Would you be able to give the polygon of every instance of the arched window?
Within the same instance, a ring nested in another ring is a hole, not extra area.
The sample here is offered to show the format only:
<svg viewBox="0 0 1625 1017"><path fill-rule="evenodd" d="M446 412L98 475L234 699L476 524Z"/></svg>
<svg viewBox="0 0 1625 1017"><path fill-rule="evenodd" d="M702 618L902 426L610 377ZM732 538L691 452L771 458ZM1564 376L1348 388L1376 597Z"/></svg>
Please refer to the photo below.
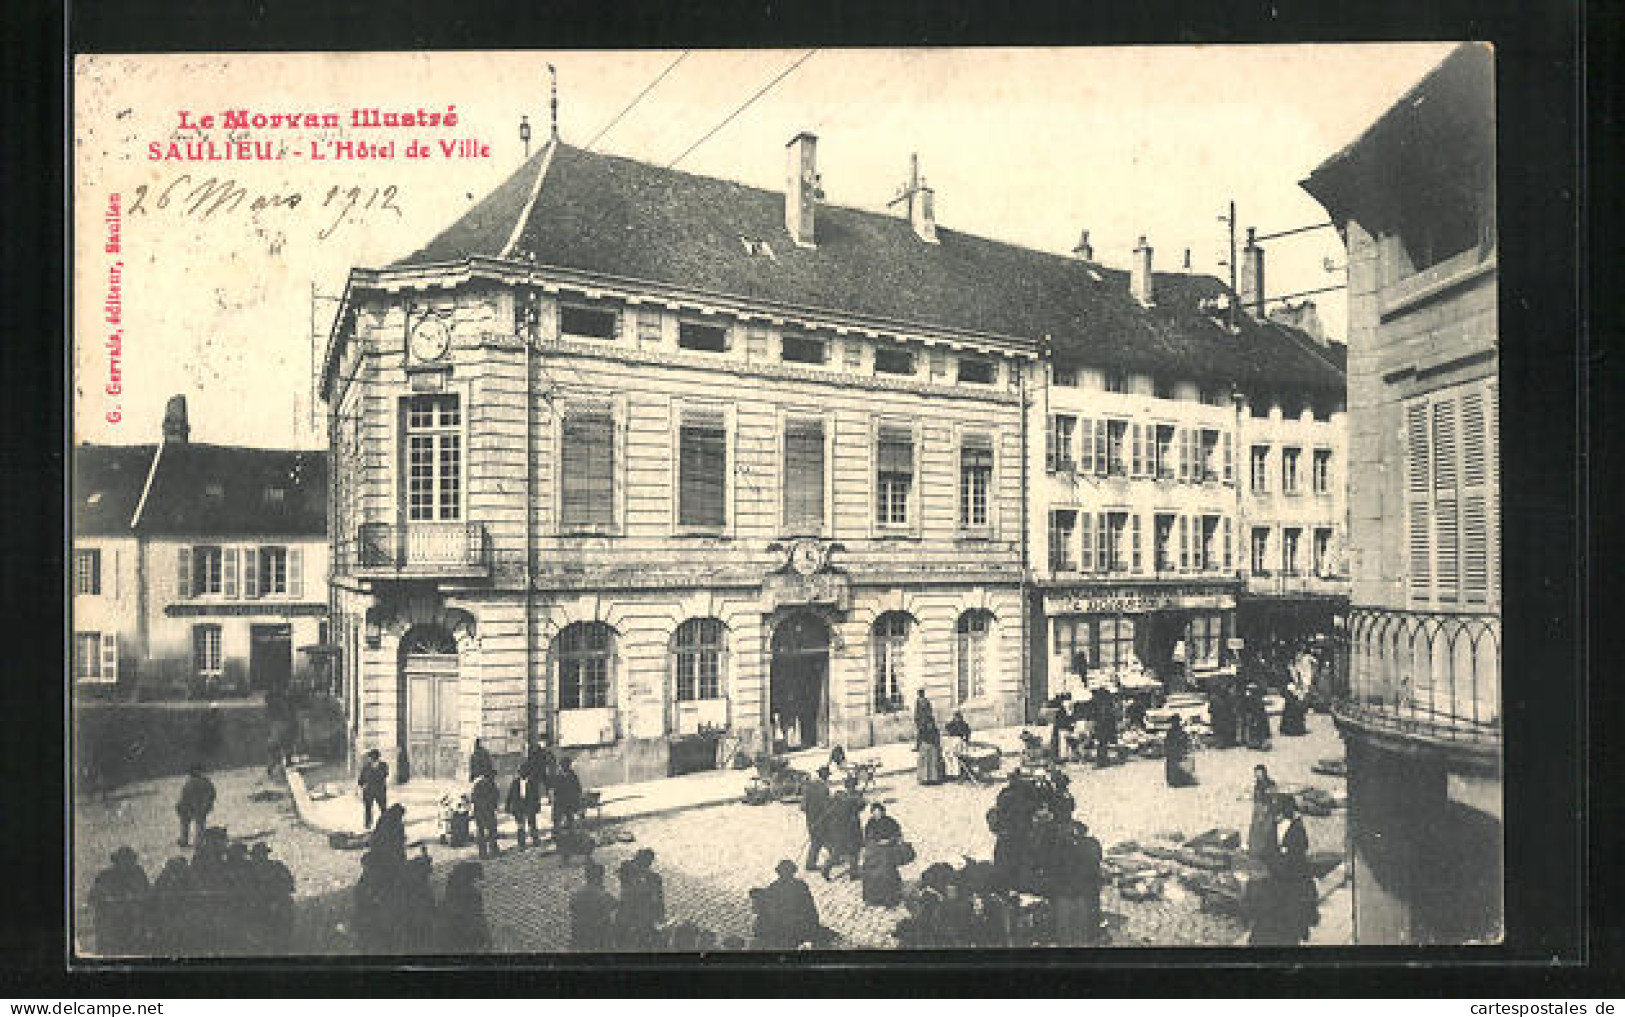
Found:
<svg viewBox="0 0 1625 1017"><path fill-rule="evenodd" d="M986 610L974 609L965 612L960 616L956 626L957 658L957 702L964 702L982 699L986 693L986 674L989 637L993 626L993 615Z"/></svg>
<svg viewBox="0 0 1625 1017"><path fill-rule="evenodd" d="M911 616L903 612L887 612L879 617L874 624L872 640L874 667L874 706L877 712L894 712L902 709L904 704L903 689L907 666L907 652L914 622Z"/></svg>
<svg viewBox="0 0 1625 1017"><path fill-rule="evenodd" d="M602 622L579 622L565 627L557 637L559 708L563 710L610 707L613 702L614 631Z"/></svg>
<svg viewBox="0 0 1625 1017"><path fill-rule="evenodd" d="M721 621L714 618L697 618L686 621L677 628L674 638L675 676L675 692L677 701L712 700L722 698L723 683L722 679L725 629Z"/></svg>

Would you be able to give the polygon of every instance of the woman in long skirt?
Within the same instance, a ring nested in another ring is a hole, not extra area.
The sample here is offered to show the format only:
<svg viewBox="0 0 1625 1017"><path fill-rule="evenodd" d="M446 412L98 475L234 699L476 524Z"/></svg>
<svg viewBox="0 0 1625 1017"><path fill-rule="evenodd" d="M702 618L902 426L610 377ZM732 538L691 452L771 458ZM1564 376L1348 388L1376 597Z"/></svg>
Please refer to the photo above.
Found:
<svg viewBox="0 0 1625 1017"><path fill-rule="evenodd" d="M1185 731L1180 717L1176 715L1172 720L1171 726L1164 739L1165 777L1167 785L1171 787L1183 787L1195 785L1197 781L1195 773L1194 761L1191 756L1192 746L1189 734Z"/></svg>
<svg viewBox="0 0 1625 1017"><path fill-rule="evenodd" d="M934 785L942 782L944 778L944 764L940 742L940 735L933 721L921 723L917 730L917 747L918 757L917 774L919 783L923 785Z"/></svg>
<svg viewBox="0 0 1625 1017"><path fill-rule="evenodd" d="M1276 819L1274 804L1277 792L1277 786L1264 765L1255 765L1254 770L1254 782L1252 796L1252 809L1248 832L1247 847L1249 855L1260 861L1272 861L1279 852L1275 834Z"/></svg>

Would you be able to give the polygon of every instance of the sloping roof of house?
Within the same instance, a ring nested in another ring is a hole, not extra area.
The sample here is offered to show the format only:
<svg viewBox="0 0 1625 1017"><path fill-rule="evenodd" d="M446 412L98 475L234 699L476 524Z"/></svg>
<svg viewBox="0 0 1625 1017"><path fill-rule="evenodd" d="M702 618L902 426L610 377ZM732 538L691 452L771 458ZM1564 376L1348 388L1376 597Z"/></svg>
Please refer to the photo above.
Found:
<svg viewBox="0 0 1625 1017"><path fill-rule="evenodd" d="M158 455L158 445L79 445L74 452L74 529L84 536L145 535L322 537L326 534L327 460L326 452L264 449L233 446L169 442ZM155 453L159 462L134 531L132 525ZM280 488L282 495L266 493Z"/></svg>
<svg viewBox="0 0 1625 1017"><path fill-rule="evenodd" d="M138 528L148 534L246 536L325 536L328 463L325 451L267 449L193 443L170 443L164 448Z"/></svg>
<svg viewBox="0 0 1625 1017"><path fill-rule="evenodd" d="M157 445L150 444L122 446L87 444L75 448L73 459L72 529L80 536L106 536L131 535L131 521L142 492Z"/></svg>
<svg viewBox="0 0 1625 1017"><path fill-rule="evenodd" d="M1343 389L1344 377L1329 364L1283 336L1287 326L1242 318L1240 334L1230 334L1199 302L1229 291L1214 277L1157 272L1155 305L1146 309L1129 295L1129 273L938 226L939 244L923 243L903 217L827 204L816 207L816 248L794 246L783 224L782 194L555 143L541 152L423 248L391 267L411 267L485 256L557 267L808 309L819 309L898 323L1040 340L1050 336L1056 360L1228 381L1250 388ZM743 240L768 242L772 256L749 253Z"/></svg>

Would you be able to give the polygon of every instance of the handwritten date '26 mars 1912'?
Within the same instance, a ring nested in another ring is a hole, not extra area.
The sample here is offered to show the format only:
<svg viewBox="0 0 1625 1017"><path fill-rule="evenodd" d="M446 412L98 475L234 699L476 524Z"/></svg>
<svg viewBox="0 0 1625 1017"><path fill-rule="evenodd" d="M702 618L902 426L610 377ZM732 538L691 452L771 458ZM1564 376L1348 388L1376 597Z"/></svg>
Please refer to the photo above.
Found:
<svg viewBox="0 0 1625 1017"><path fill-rule="evenodd" d="M404 214L398 204L399 188L393 184L373 187L333 185L307 193L299 190L250 190L232 178L208 177L198 179L184 172L158 188L139 185L133 189L125 218L162 212L199 220L245 214L255 218L269 212L282 212L291 216L315 214L325 226L317 234L317 239L326 240L346 222L359 220L367 215L387 213L399 217Z"/></svg>

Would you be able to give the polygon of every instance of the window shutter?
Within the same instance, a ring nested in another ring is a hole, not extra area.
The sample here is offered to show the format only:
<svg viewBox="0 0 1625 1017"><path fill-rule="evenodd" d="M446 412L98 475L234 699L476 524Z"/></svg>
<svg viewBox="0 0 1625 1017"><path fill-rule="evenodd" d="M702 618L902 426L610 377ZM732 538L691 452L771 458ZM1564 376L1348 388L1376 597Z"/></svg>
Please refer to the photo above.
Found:
<svg viewBox="0 0 1625 1017"><path fill-rule="evenodd" d="M1112 537L1106 512L1095 513L1096 541L1096 565L1097 571L1106 571L1111 567L1113 550Z"/></svg>
<svg viewBox="0 0 1625 1017"><path fill-rule="evenodd" d="M1109 471L1110 446L1109 437L1109 421L1097 418L1094 422L1095 432L1095 458L1094 467L1096 475L1106 475Z"/></svg>
<svg viewBox="0 0 1625 1017"><path fill-rule="evenodd" d="M103 632L100 638L100 664L99 668L100 678L104 681L116 681L118 676L118 652L117 633Z"/></svg>
<svg viewBox="0 0 1625 1017"><path fill-rule="evenodd" d="M1142 428L1139 423L1131 423L1129 438L1132 450L1131 465L1131 475L1138 478L1143 472L1144 459L1141 440Z"/></svg>
<svg viewBox="0 0 1625 1017"><path fill-rule="evenodd" d="M229 599L236 599L240 597L240 591L238 583L238 570L239 558L238 549L234 547L227 547L222 549L223 572L223 595Z"/></svg>
<svg viewBox="0 0 1625 1017"><path fill-rule="evenodd" d="M1058 468L1058 449L1057 418L1052 413L1047 419L1045 462L1046 472L1056 472Z"/></svg>
<svg viewBox="0 0 1625 1017"><path fill-rule="evenodd" d="M1188 571L1190 566L1190 547L1188 517L1182 514L1178 519L1178 523L1180 554L1180 560L1179 567L1181 571Z"/></svg>
<svg viewBox="0 0 1625 1017"><path fill-rule="evenodd" d="M1080 565L1080 570L1084 572L1094 572L1095 550L1094 538L1094 514L1087 512L1080 512L1080 519L1082 543Z"/></svg>
<svg viewBox="0 0 1625 1017"><path fill-rule="evenodd" d="M1406 449L1408 513L1408 543L1410 566L1410 589L1412 597L1426 599L1432 594L1432 579L1429 500L1430 491L1427 406L1422 401L1406 407Z"/></svg>
<svg viewBox="0 0 1625 1017"><path fill-rule="evenodd" d="M1231 519L1226 516L1222 521L1223 543L1223 569L1228 572L1233 569L1233 553Z"/></svg>
<svg viewBox="0 0 1625 1017"><path fill-rule="evenodd" d="M605 405L569 410L563 421L561 464L561 524L566 529L589 528L611 528L614 516L614 422L612 410Z"/></svg>
<svg viewBox="0 0 1625 1017"><path fill-rule="evenodd" d="M1191 433L1187 428L1179 428L1176 436L1178 467L1178 480L1187 483L1190 479L1190 444L1189 440Z"/></svg>
<svg viewBox="0 0 1625 1017"><path fill-rule="evenodd" d="M192 563L193 549L188 546L183 546L177 549L177 578L178 596L182 598L189 598L194 596L192 581Z"/></svg>
<svg viewBox="0 0 1625 1017"><path fill-rule="evenodd" d="M1461 535L1462 557L1462 594L1465 601L1477 604L1487 603L1489 588L1489 523L1487 482L1488 470L1488 440L1482 391L1471 391L1462 395L1460 404L1462 503Z"/></svg>
<svg viewBox="0 0 1625 1017"><path fill-rule="evenodd" d="M287 586L290 597L298 599L303 598L303 589L302 562L303 548L292 546L287 549Z"/></svg>
<svg viewBox="0 0 1625 1017"><path fill-rule="evenodd" d="M1131 516L1132 536L1132 568L1135 573L1143 572L1142 539L1142 524L1140 514L1136 513Z"/></svg>
<svg viewBox="0 0 1625 1017"><path fill-rule="evenodd" d="M1500 532L1499 444L1498 390L1495 382L1486 385L1485 455L1486 459L1486 497L1487 555L1488 597L1492 603L1499 604L1501 567L1499 538Z"/></svg>
<svg viewBox="0 0 1625 1017"><path fill-rule="evenodd" d="M1080 418L1077 425L1081 435L1082 447L1081 456L1079 462L1079 470L1086 473L1094 471L1095 442L1094 421L1088 418Z"/></svg>
<svg viewBox="0 0 1625 1017"><path fill-rule="evenodd" d="M1455 601L1460 595L1461 539L1458 492L1461 474L1459 463L1457 407L1454 398L1433 403L1432 455L1434 488L1435 588L1440 600Z"/></svg>
<svg viewBox="0 0 1625 1017"><path fill-rule="evenodd" d="M244 597L250 599L258 598L261 594L259 587L259 549L254 547L246 547L242 550L243 560L243 577Z"/></svg>
<svg viewBox="0 0 1625 1017"><path fill-rule="evenodd" d="M783 509L785 526L794 532L814 534L822 531L824 519L825 442L823 421L815 419L787 421L784 440L784 472Z"/></svg>
<svg viewBox="0 0 1625 1017"><path fill-rule="evenodd" d="M1234 479L1234 451L1231 432L1225 431L1222 436L1223 458L1223 478L1226 483L1232 483Z"/></svg>
<svg viewBox="0 0 1625 1017"><path fill-rule="evenodd" d="M684 525L721 528L726 525L726 433L720 415L686 417L680 429L680 466L679 521Z"/></svg>

